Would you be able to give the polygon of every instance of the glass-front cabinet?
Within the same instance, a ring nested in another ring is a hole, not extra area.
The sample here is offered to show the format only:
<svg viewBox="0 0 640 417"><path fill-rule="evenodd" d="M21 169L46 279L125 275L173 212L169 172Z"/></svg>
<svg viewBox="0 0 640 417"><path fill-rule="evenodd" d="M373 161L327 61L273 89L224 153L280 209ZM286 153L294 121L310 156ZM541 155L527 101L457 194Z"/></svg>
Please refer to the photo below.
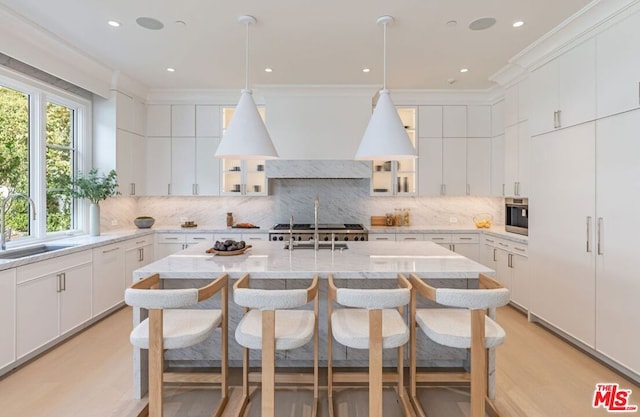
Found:
<svg viewBox="0 0 640 417"><path fill-rule="evenodd" d="M223 159L221 165L221 194L226 195L244 195L253 196L267 195L267 181L265 173L265 160L245 160ZM233 115L235 108L223 108L223 135ZM264 107L257 107L263 121L265 116Z"/></svg>
<svg viewBox="0 0 640 417"><path fill-rule="evenodd" d="M382 196L415 195L417 187L416 181L417 175L417 161L413 159L397 161L374 161L372 166L371 189L371 195ZM405 107L397 106L397 110L412 144L416 147L416 107Z"/></svg>

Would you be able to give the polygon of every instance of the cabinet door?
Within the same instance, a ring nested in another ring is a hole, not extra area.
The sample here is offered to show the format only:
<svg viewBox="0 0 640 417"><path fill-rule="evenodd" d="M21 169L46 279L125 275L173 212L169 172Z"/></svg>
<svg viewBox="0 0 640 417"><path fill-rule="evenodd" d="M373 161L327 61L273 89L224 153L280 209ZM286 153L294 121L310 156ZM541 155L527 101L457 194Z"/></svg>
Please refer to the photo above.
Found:
<svg viewBox="0 0 640 417"><path fill-rule="evenodd" d="M529 119L532 136L541 134L555 130L555 122L554 115L558 108L558 69L556 59L531 72L529 79L531 102L530 115Z"/></svg>
<svg viewBox="0 0 640 417"><path fill-rule="evenodd" d="M492 137L491 142L491 195L496 196L504 196L505 190L505 136L503 135Z"/></svg>
<svg viewBox="0 0 640 417"><path fill-rule="evenodd" d="M219 106L209 105L196 105L196 131L195 133L196 137L213 137L220 138L221 134L221 125L220 121L221 115Z"/></svg>
<svg viewBox="0 0 640 417"><path fill-rule="evenodd" d="M597 114L599 118L629 110L638 108L640 104L639 90L640 86L640 55L636 53L636 47L640 42L640 13L635 13L598 35L597 40L596 64L597 68Z"/></svg>
<svg viewBox="0 0 640 417"><path fill-rule="evenodd" d="M132 166L133 195L140 196L146 195L146 167L147 161L146 157L147 153L146 138L143 136L135 134L131 136L132 144L132 153L128 156Z"/></svg>
<svg viewBox="0 0 640 417"><path fill-rule="evenodd" d="M151 105L147 105L146 136L149 137L171 137L171 105Z"/></svg>
<svg viewBox="0 0 640 417"><path fill-rule="evenodd" d="M530 101L531 97L530 96L529 79L527 78L518 83L518 123L529 119L529 115Z"/></svg>
<svg viewBox="0 0 640 417"><path fill-rule="evenodd" d="M491 132L492 128L491 121L491 106L479 105L473 105L467 107L467 136L473 138L488 138L492 136Z"/></svg>
<svg viewBox="0 0 640 417"><path fill-rule="evenodd" d="M122 129L129 132L135 132L134 123L134 102L133 98L129 96L118 91L115 92L116 98L116 126L118 129Z"/></svg>
<svg viewBox="0 0 640 417"><path fill-rule="evenodd" d="M505 90L504 111L504 127L512 126L518 123L518 84L511 86Z"/></svg>
<svg viewBox="0 0 640 417"><path fill-rule="evenodd" d="M115 169L117 173L118 189L123 196L128 196L132 195L133 191L134 176L133 175L133 165L132 161L134 149L134 143L136 135L130 132L120 129L116 129L116 164Z"/></svg>
<svg viewBox="0 0 640 417"><path fill-rule="evenodd" d="M442 158L443 146L443 138L421 138L418 142L418 152L419 156L418 160L419 170L419 196L438 196L442 194L443 176L443 162Z"/></svg>
<svg viewBox="0 0 640 417"><path fill-rule="evenodd" d="M519 152L518 148L519 142L519 123L505 128L504 143L504 182L505 186L504 193L505 196L514 196L516 191L516 183L518 180L518 168Z"/></svg>
<svg viewBox="0 0 640 417"><path fill-rule="evenodd" d="M638 201L640 197L640 169L637 158L640 153L640 142L637 135L640 130L640 109L599 120L597 124L597 163L596 167L597 177L596 187L597 193L596 213L598 219L602 219L594 250L598 251L598 239L600 244L600 253L596 257L596 349L611 358L640 374L640 330L638 326L640 283L637 272L637 261L640 257L640 248L637 237L634 232L640 228L640 219L637 213ZM626 200L621 202L621 196Z"/></svg>
<svg viewBox="0 0 640 417"><path fill-rule="evenodd" d="M492 142L491 138L469 138L467 141L467 165L466 169L467 181L468 186L467 191L467 195L478 195L485 196L491 194L491 180Z"/></svg>
<svg viewBox="0 0 640 417"><path fill-rule="evenodd" d="M195 137L196 120L195 105L171 105L171 135L173 138L178 137Z"/></svg>
<svg viewBox="0 0 640 417"><path fill-rule="evenodd" d="M399 241L420 241L424 240L423 235L421 234L412 234L398 233L400 234L396 234L396 240Z"/></svg>
<svg viewBox="0 0 640 417"><path fill-rule="evenodd" d="M92 315L92 263L77 266L62 272L62 290L60 293L60 335L62 335L83 323L91 319Z"/></svg>
<svg viewBox="0 0 640 417"><path fill-rule="evenodd" d="M491 133L493 137L505 134L504 133L505 121L505 100L501 100L493 105L491 109Z"/></svg>
<svg viewBox="0 0 640 417"><path fill-rule="evenodd" d="M593 38L577 46L558 58L558 91L559 127L567 127L595 119L596 109L596 86L595 63L595 39Z"/></svg>
<svg viewBox="0 0 640 417"><path fill-rule="evenodd" d="M467 106L443 106L443 119L442 123L443 127L443 138L467 138Z"/></svg>
<svg viewBox="0 0 640 417"><path fill-rule="evenodd" d="M466 195L467 188L466 166L466 146L467 142L466 138L443 138L443 145L442 161L443 167L442 173L445 194L450 196L461 195Z"/></svg>
<svg viewBox="0 0 640 417"><path fill-rule="evenodd" d="M515 195L519 197L527 197L530 190L530 178L531 138L528 127L528 122L525 121L518 124L518 134L517 157L517 184L515 190Z"/></svg>
<svg viewBox="0 0 640 417"><path fill-rule="evenodd" d="M418 137L423 138L441 138L443 135L443 110L442 106L420 106L418 109Z"/></svg>
<svg viewBox="0 0 640 417"><path fill-rule="evenodd" d="M529 298L532 290L534 289L528 273L528 257L517 255L512 253L510 261L511 277L511 301L524 309L528 310L530 305Z"/></svg>
<svg viewBox="0 0 640 417"><path fill-rule="evenodd" d="M55 273L18 284L16 292L16 354L18 359L40 347L57 337L59 333L58 324L58 303L59 281Z"/></svg>
<svg viewBox="0 0 640 417"><path fill-rule="evenodd" d="M144 103L139 101L134 98L133 103L133 132L142 137L146 136L146 107Z"/></svg>
<svg viewBox="0 0 640 417"><path fill-rule="evenodd" d="M387 234L377 233L369 233L368 238L368 240L373 241L394 241L395 239L395 234L391 233Z"/></svg>
<svg viewBox="0 0 640 417"><path fill-rule="evenodd" d="M93 317L122 302L124 298L124 250L122 244L118 243L93 249Z"/></svg>
<svg viewBox="0 0 640 417"><path fill-rule="evenodd" d="M196 182L195 174L196 144L194 137L186 138L172 137L171 142L171 195L182 196L190 196L196 194L195 186Z"/></svg>
<svg viewBox="0 0 640 417"><path fill-rule="evenodd" d="M467 258L480 263L480 251L478 243L453 243L453 251Z"/></svg>
<svg viewBox="0 0 640 417"><path fill-rule="evenodd" d="M534 298L531 304L531 312L593 348L595 332L594 320L595 314L595 271L593 245L593 236L595 205L595 123L591 122L540 136L532 139L532 166L530 203L529 256L531 275L536 281ZM589 229L588 219L592 220Z"/></svg>
<svg viewBox="0 0 640 417"><path fill-rule="evenodd" d="M216 196L220 194L220 160L214 157L215 152L219 144L220 138L196 138L196 195Z"/></svg>
<svg viewBox="0 0 640 417"><path fill-rule="evenodd" d="M512 290L512 279L510 266L509 261L509 256L510 254L506 251L500 249L496 249L495 255L496 263L496 279L505 287Z"/></svg>
<svg viewBox="0 0 640 417"><path fill-rule="evenodd" d="M480 254L480 263L494 270L497 270L497 263L496 253L497 249L491 245L485 243L485 244L481 245Z"/></svg>
<svg viewBox="0 0 640 417"><path fill-rule="evenodd" d="M146 162L146 195L157 196L168 195L169 191L169 186L171 182L171 138L153 137L149 137L147 141Z"/></svg>
<svg viewBox="0 0 640 417"><path fill-rule="evenodd" d="M16 359L15 340L15 336L16 329L15 325L16 313L16 269L9 269L0 272L0 336L3 341L0 345L0 368L2 368Z"/></svg>

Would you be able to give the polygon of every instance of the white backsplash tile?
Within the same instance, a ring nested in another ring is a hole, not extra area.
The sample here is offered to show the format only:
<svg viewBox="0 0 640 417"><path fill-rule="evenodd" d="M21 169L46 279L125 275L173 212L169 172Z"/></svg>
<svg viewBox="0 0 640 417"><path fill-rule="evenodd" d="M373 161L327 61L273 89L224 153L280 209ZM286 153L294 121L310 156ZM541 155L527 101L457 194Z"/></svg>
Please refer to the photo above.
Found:
<svg viewBox="0 0 640 417"><path fill-rule="evenodd" d="M478 213L490 213L496 225L504 225L504 198L497 197L369 197L369 179L272 179L269 186L271 195L266 197L123 197L109 199L101 203L101 225L103 232L134 227L133 218L144 215L155 217L157 226L179 226L182 219L193 220L199 225L215 228L226 228L226 212L232 212L236 222L250 222L268 230L274 223L287 223L292 214L296 223L312 223L314 200L316 195L320 198L319 223L362 223L368 227L370 223L370 216L393 212L395 208L410 208L413 226L473 226L473 216ZM457 223L450 223L451 218L457 219Z"/></svg>

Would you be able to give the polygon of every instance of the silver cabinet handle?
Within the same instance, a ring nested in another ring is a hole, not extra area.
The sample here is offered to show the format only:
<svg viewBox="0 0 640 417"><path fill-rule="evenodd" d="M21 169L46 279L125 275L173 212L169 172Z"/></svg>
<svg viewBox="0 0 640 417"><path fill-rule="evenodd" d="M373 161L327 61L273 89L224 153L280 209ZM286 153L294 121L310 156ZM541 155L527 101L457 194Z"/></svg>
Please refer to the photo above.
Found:
<svg viewBox="0 0 640 417"><path fill-rule="evenodd" d="M130 195L135 195L135 183L130 183Z"/></svg>
<svg viewBox="0 0 640 417"><path fill-rule="evenodd" d="M513 268L513 255L509 253L508 256L508 266L509 268Z"/></svg>
<svg viewBox="0 0 640 417"><path fill-rule="evenodd" d="M171 184L167 184L167 195L171 195Z"/></svg>
<svg viewBox="0 0 640 417"><path fill-rule="evenodd" d="M598 220L597 235L598 233L597 242L597 254L599 255L603 255L604 253L604 248L602 239L603 229L603 218L599 216Z"/></svg>
<svg viewBox="0 0 640 417"><path fill-rule="evenodd" d="M119 247L115 247L117 248L113 248L108 250L103 250L102 253L105 254L110 253L116 251L120 249Z"/></svg>
<svg viewBox="0 0 640 417"><path fill-rule="evenodd" d="M466 195L470 195L471 193L471 188L470 184L467 184L466 189Z"/></svg>
<svg viewBox="0 0 640 417"><path fill-rule="evenodd" d="M196 189L196 185L194 184L192 184L192 195L197 195Z"/></svg>
<svg viewBox="0 0 640 417"><path fill-rule="evenodd" d="M461 237L458 239L463 240L471 240L474 238L468 237Z"/></svg>
<svg viewBox="0 0 640 417"><path fill-rule="evenodd" d="M144 260L143 249L144 248L138 248L138 250L139 256L138 261L141 262Z"/></svg>
<svg viewBox="0 0 640 417"><path fill-rule="evenodd" d="M176 237L165 237L164 240L178 240L178 238Z"/></svg>
<svg viewBox="0 0 640 417"><path fill-rule="evenodd" d="M432 237L431 240L444 240L444 238L442 237Z"/></svg>
<svg viewBox="0 0 640 417"><path fill-rule="evenodd" d="M59 293L62 291L61 274L57 274L56 277L57 280L56 285L56 292Z"/></svg>
<svg viewBox="0 0 640 417"><path fill-rule="evenodd" d="M493 261L496 262L497 260L497 253L496 255L497 249L495 248L493 248Z"/></svg>
<svg viewBox="0 0 640 417"><path fill-rule="evenodd" d="M559 127L557 125L557 111L554 111L553 116L553 127L555 128Z"/></svg>
<svg viewBox="0 0 640 417"><path fill-rule="evenodd" d="M485 241L488 242L494 243L494 240L486 238Z"/></svg>
<svg viewBox="0 0 640 417"><path fill-rule="evenodd" d="M555 127L559 128L562 127L561 118L561 110L557 110L557 126Z"/></svg>
<svg viewBox="0 0 640 417"><path fill-rule="evenodd" d="M502 185L502 195L505 196L505 188L506 184L504 182Z"/></svg>
<svg viewBox="0 0 640 417"><path fill-rule="evenodd" d="M514 247L513 249L520 252L525 252L525 249L517 247Z"/></svg>
<svg viewBox="0 0 640 417"><path fill-rule="evenodd" d="M66 273L62 273L61 276L62 282L62 286L61 290L64 291L66 291Z"/></svg>
<svg viewBox="0 0 640 417"><path fill-rule="evenodd" d="M455 244L450 244L450 250L454 252L455 252Z"/></svg>
<svg viewBox="0 0 640 417"><path fill-rule="evenodd" d="M143 240L142 241L138 241L137 240L136 245L142 244L146 242L147 241Z"/></svg>
<svg viewBox="0 0 640 417"><path fill-rule="evenodd" d="M375 240L389 240L389 237L375 237Z"/></svg>
<svg viewBox="0 0 640 417"><path fill-rule="evenodd" d="M417 238L415 237L407 237L403 238L403 240L417 240Z"/></svg>
<svg viewBox="0 0 640 417"><path fill-rule="evenodd" d="M514 185L514 191L516 196L520 196L519 188L520 186L520 182L515 182Z"/></svg>
<svg viewBox="0 0 640 417"><path fill-rule="evenodd" d="M446 193L446 186L445 184L441 184L441 189L440 193L441 195L445 195Z"/></svg>
<svg viewBox="0 0 640 417"><path fill-rule="evenodd" d="M591 226L592 218L591 216L587 216L586 221L586 252L588 253L592 252L591 243L590 236L591 238Z"/></svg>
<svg viewBox="0 0 640 417"><path fill-rule="evenodd" d="M499 245L506 247L508 247L508 244L502 243L503 242L498 242Z"/></svg>

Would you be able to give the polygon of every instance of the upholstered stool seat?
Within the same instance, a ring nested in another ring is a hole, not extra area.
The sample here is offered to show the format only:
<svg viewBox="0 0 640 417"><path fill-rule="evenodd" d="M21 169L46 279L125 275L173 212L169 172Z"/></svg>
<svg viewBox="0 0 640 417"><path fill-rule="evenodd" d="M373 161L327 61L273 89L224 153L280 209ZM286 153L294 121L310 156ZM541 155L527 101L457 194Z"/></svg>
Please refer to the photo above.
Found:
<svg viewBox="0 0 640 417"><path fill-rule="evenodd" d="M485 275L479 274L479 289L460 289L434 288L412 273L411 282L416 293L441 305L455 308L436 308L416 309L415 297L411 304L411 330L410 397L416 412L422 417L426 415L417 397L417 382L451 382L457 384L464 381L470 382L471 394L471 417L485 417L485 411L489 411L492 416L497 416L498 412L487 393L488 380L487 365L487 350L502 344L505 338L505 333L501 326L488 316L486 312L494 313L496 307L503 306L509 302L510 292L496 281ZM434 372L417 372L416 361L416 328L421 329L428 338L439 345L470 350L470 373Z"/></svg>
<svg viewBox="0 0 640 417"><path fill-rule="evenodd" d="M235 334L236 340L243 348L243 388L242 401L237 416L243 416L249 400L249 382L261 382L261 417L273 417L275 413L275 387L276 383L275 352L279 350L289 350L299 348L314 340L314 360L313 375L300 373L293 375L279 375L279 380L297 384L311 384L313 388L312 416L316 416L318 407L318 276L314 275L311 285L305 289L265 290L250 287L250 276L246 273L233 286L233 294L235 303L245 308L244 315L237 327ZM261 371L249 373L249 349L261 350ZM313 301L314 310L296 309Z"/></svg>
<svg viewBox="0 0 640 417"><path fill-rule="evenodd" d="M297 348L306 345L314 337L315 319L314 311L300 310L277 310L275 313L275 350L288 350ZM262 314L260 310L250 310L242 319L236 328L235 336L238 343L246 348L260 350L262 347Z"/></svg>
<svg viewBox="0 0 640 417"><path fill-rule="evenodd" d="M334 417L333 402L333 385L339 383L367 383L369 390L369 417L382 417L382 400L383 380L395 383L397 391L404 409L405 415L412 415L410 402L405 394L403 382L404 356L403 346L410 340L410 331L403 317L403 306L408 305L412 299L411 284L404 276L398 275L398 288L388 289L369 289L337 288L334 283L333 274L329 274L328 325L328 382L329 416ZM334 372L332 364L333 339L340 344L353 349L369 349L369 371L356 373L348 371ZM383 350L393 348L397 350L397 367L396 372L383 374ZM334 303L348 308L333 308Z"/></svg>
<svg viewBox="0 0 640 417"><path fill-rule="evenodd" d="M165 349L175 349L187 347L200 343L207 339L219 326L222 320L222 310L198 310L194 309L186 310L175 310L165 310L163 320L163 344ZM130 339L132 345L142 349L149 349L149 319L145 319L131 332Z"/></svg>
<svg viewBox="0 0 640 417"><path fill-rule="evenodd" d="M165 372L164 361L164 350L190 347L204 342L219 329L221 330L221 360L220 373L205 376L199 374L196 378L199 382L208 381L221 385L221 398L212 416L217 417L221 416L228 401L227 373L228 368L227 347L228 319L227 315L228 277L225 273L204 287L187 289L160 289L160 279L158 273L134 283L125 293L125 302L130 306L148 310L149 317L137 325L130 334L130 340L133 346L140 349L148 349L149 365L149 394L148 415L152 417L163 417L163 388L165 374L172 373L171 382L191 382L195 381L189 375L181 372ZM220 309L185 309L220 293Z"/></svg>

